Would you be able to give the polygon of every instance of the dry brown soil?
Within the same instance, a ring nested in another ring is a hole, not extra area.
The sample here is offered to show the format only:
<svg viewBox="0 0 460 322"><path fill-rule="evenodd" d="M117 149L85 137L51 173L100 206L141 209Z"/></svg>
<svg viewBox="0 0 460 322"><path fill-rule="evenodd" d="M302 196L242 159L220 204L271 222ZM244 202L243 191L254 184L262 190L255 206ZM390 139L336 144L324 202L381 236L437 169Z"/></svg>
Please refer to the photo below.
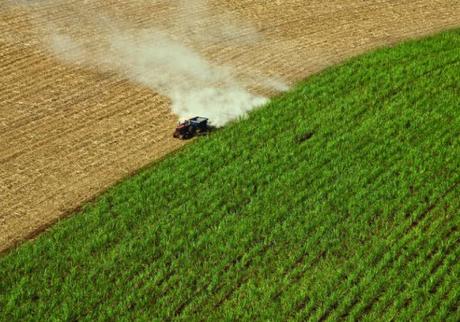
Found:
<svg viewBox="0 0 460 322"><path fill-rule="evenodd" d="M182 36L187 35L188 17L208 13L198 32L213 31L212 20L208 18L211 11L223 19L222 13L226 12L242 21L251 22L234 33L234 37L243 39L256 30L263 39L231 46L214 42L208 45L194 48L214 63L231 65L237 70L279 76L290 84L326 67L373 48L424 35L460 25L460 0L272 0L211 0L206 8L204 0L194 6L187 6L187 10L177 11L175 1L42 1L11 1L5 0L0 6L0 252L41 231L111 185L142 167L185 144L170 137L177 118L169 112L169 101L149 89L131 82L116 74L64 63L48 52L42 44L44 26L49 29L55 26L75 31L74 19L78 8L116 18L139 28L170 24ZM95 36L83 28L78 37L90 37Z"/></svg>

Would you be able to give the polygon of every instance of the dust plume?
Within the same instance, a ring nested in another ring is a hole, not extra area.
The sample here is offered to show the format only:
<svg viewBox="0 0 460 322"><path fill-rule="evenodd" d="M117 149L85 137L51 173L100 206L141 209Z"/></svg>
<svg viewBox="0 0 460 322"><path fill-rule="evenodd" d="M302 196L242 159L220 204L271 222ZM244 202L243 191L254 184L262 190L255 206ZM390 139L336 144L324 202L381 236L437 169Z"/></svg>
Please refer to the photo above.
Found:
<svg viewBox="0 0 460 322"><path fill-rule="evenodd" d="M204 54L209 46L231 47L236 46L246 46L262 40L262 36L257 32L255 28L230 12L213 12L205 0L182 0L174 1L174 6L169 5L170 1L151 1L152 11L158 6L169 7L163 11L163 18L159 18L158 22L140 26L114 17L107 12L100 12L96 15L85 8L84 4L74 8L75 12L68 20L57 25L48 24L43 37L47 49L58 58L68 63L96 69L106 72L115 72L132 81L146 86L170 99L173 112L181 119L197 116L208 117L213 125L221 126L229 121L245 116L247 112L266 103L267 98L259 93L269 91L273 92L287 90L287 85L271 76L258 75L257 71L236 71L235 66L221 65Z"/></svg>

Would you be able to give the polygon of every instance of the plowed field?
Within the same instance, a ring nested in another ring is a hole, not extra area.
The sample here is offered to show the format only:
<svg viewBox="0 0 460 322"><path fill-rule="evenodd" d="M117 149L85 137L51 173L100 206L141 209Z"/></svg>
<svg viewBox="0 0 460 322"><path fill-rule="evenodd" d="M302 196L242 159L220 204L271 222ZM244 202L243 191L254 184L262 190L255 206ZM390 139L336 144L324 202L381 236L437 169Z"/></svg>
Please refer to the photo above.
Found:
<svg viewBox="0 0 460 322"><path fill-rule="evenodd" d="M108 73L64 63L51 54L43 47L43 25L55 25L62 29L76 17L81 9L122 20L137 28L146 28L175 22L172 30L182 37L187 35L187 24L179 23L191 15L230 12L251 26L242 28L233 37L243 39L255 29L261 36L261 40L238 46L230 46L215 44L206 47L199 44L194 48L214 63L229 65L242 72L278 76L290 84L326 67L373 48L460 25L460 1L452 0L388 1L332 0L327 2L316 0L254 1L214 0L198 6L189 6L183 13L165 1L68 1L46 2L3 2L0 9L0 252L23 239L32 236L132 172L180 147L184 143L171 139L171 133L177 119L170 111L168 99L113 73ZM75 36L85 38L98 37L89 29L82 28ZM199 27L212 33L212 19L206 18ZM76 29L69 25L69 30L73 33Z"/></svg>

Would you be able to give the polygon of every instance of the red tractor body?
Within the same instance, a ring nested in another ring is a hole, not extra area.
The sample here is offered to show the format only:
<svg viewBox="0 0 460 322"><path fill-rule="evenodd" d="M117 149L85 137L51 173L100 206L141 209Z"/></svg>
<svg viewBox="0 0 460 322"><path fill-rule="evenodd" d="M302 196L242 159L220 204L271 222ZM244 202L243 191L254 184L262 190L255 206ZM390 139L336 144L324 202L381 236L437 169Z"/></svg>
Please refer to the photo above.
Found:
<svg viewBox="0 0 460 322"><path fill-rule="evenodd" d="M203 117L195 117L182 122L177 126L173 135L175 138L184 139L189 139L197 135L206 133L209 130L207 122L208 122L208 119Z"/></svg>

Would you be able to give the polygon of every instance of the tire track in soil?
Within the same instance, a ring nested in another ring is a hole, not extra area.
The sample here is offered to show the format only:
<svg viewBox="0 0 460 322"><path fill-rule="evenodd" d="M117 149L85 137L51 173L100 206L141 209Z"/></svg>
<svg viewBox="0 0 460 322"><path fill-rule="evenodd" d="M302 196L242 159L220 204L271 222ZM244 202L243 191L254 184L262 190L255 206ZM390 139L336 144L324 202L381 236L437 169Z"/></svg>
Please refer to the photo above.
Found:
<svg viewBox="0 0 460 322"><path fill-rule="evenodd" d="M33 9L33 14L23 6L9 8L0 11L0 84L0 148L2 161L0 175L0 252L4 251L26 238L33 236L124 177L155 160L181 147L184 143L173 140L170 136L176 121L169 109L168 100L135 84L124 82L116 75L64 65L46 52L40 45L40 27L33 24L47 19L57 24L62 23L78 9L79 1L55 1ZM210 0L210 10L217 12L230 11L253 25L263 36L263 42L230 47L225 40L196 48L200 53L214 63L234 66L237 73L254 72L256 76L277 75L291 84L317 71L355 55L377 47L420 36L460 25L460 1L444 0L435 1L423 0L400 3L388 0L361 1L357 0L305 1L301 0L263 1ZM154 24L173 25L170 5L166 4L158 5L148 2L112 1L91 1L91 8L127 22L138 28L150 27ZM206 12L207 8L199 6L192 12L180 12L173 15L173 19L186 20L188 16ZM234 37L242 40L252 31L244 26ZM178 23L177 32L186 34L186 25ZM86 37L92 37L86 31L81 32ZM212 25L202 26L212 31ZM4 159L4 153L13 157Z"/></svg>

